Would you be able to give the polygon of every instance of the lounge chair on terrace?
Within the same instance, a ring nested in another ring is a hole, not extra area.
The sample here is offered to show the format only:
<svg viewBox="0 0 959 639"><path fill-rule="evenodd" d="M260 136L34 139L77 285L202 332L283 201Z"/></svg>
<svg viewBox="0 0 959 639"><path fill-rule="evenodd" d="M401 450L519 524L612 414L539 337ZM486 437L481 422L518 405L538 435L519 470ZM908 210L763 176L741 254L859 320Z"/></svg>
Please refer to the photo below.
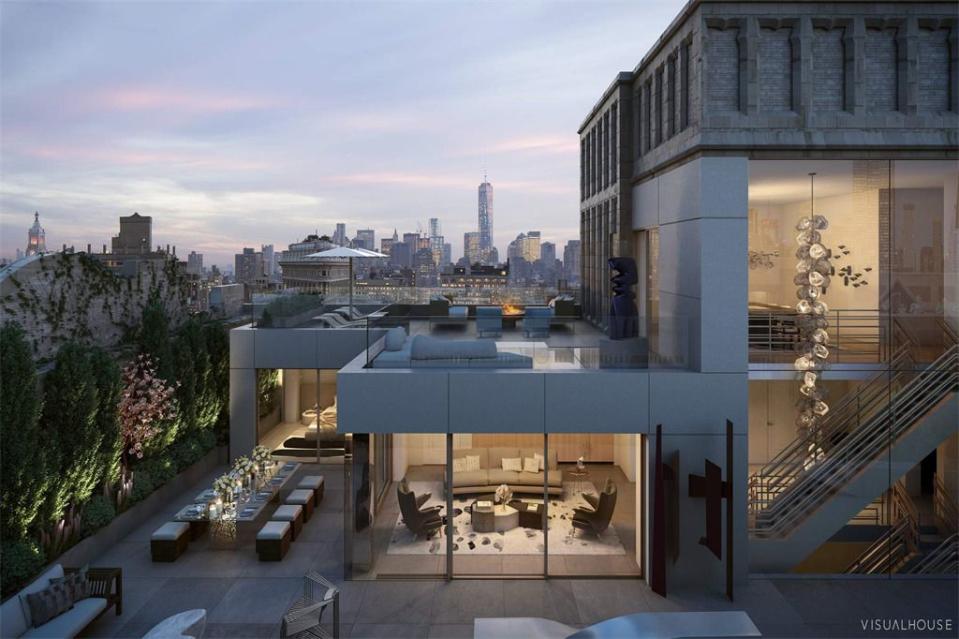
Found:
<svg viewBox="0 0 959 639"><path fill-rule="evenodd" d="M501 337L502 333L502 308L498 306L480 306L476 308L476 326L478 337L492 336L493 337Z"/></svg>
<svg viewBox="0 0 959 639"><path fill-rule="evenodd" d="M342 315L332 312L326 313L312 319L322 322L331 328L365 327L368 323L367 320L349 321L345 319Z"/></svg>

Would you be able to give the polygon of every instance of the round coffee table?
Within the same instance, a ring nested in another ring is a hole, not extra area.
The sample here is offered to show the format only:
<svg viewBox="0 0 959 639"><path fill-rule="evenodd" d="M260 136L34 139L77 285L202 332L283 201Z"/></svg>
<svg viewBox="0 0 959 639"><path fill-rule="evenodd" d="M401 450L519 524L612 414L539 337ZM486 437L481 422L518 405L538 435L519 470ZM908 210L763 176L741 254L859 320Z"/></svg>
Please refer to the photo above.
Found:
<svg viewBox="0 0 959 639"><path fill-rule="evenodd" d="M495 505L492 510L476 510L474 501L474 505L471 509L471 521L472 527L475 532L505 532L519 526L519 511L508 505Z"/></svg>

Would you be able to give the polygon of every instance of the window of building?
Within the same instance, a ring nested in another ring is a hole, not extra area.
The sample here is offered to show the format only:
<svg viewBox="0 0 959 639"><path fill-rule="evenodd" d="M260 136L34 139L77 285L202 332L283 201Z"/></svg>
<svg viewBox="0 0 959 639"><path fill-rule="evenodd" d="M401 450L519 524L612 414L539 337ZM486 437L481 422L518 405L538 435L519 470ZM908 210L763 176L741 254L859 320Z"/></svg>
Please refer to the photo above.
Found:
<svg viewBox="0 0 959 639"><path fill-rule="evenodd" d="M618 162L619 146L617 125L618 115L618 104L613 104L611 108L610 127L611 127L610 140L610 183L616 183L618 174Z"/></svg>
<svg viewBox="0 0 959 639"><path fill-rule="evenodd" d="M644 122L644 150L648 152L652 147L653 132L652 121L652 102L653 98L652 89L652 80L647 80L644 87L644 114L643 118Z"/></svg>
<svg viewBox="0 0 959 639"><path fill-rule="evenodd" d="M689 124L690 76L690 44L686 42L680 46L680 71L681 75L680 86L680 130L685 130Z"/></svg>
<svg viewBox="0 0 959 639"><path fill-rule="evenodd" d="M667 61L667 66L666 81L668 85L666 88L665 110L666 108L666 138L672 137L676 132L676 107L677 101L676 97L678 84L676 74L676 61L675 56L671 56Z"/></svg>
<svg viewBox="0 0 959 639"><path fill-rule="evenodd" d="M655 77L655 120L656 134L655 138L657 147L664 141L664 115L663 111L664 93L664 70L661 66L656 72Z"/></svg>

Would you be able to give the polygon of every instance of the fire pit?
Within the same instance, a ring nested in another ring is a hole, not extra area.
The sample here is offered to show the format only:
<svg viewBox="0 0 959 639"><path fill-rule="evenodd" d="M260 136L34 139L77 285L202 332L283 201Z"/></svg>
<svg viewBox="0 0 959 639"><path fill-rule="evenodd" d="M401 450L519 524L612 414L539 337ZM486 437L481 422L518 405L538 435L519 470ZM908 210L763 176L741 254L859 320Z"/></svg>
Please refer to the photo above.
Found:
<svg viewBox="0 0 959 639"><path fill-rule="evenodd" d="M522 316L524 313L524 308L516 305L510 304L502 304L502 312L504 317L509 316Z"/></svg>

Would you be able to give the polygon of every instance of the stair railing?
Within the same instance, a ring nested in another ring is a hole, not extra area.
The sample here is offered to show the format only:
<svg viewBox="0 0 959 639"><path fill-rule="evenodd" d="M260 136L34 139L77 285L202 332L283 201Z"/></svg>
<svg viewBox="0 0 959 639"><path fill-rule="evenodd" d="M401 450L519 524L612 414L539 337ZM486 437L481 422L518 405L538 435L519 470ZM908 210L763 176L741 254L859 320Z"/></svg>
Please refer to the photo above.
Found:
<svg viewBox="0 0 959 639"><path fill-rule="evenodd" d="M906 571L907 574L955 574L959 569L959 534L953 534Z"/></svg>
<svg viewBox="0 0 959 639"><path fill-rule="evenodd" d="M897 352L890 364L895 380L890 380L890 374L884 371L876 374L852 393L845 396L823 419L817 432L796 439L754 474L750 478L749 488L750 492L749 508L752 515L766 508L790 485L828 452L831 443L840 441L888 404L890 382L901 383L910 369L914 366L909 345L904 345Z"/></svg>
<svg viewBox="0 0 959 639"><path fill-rule="evenodd" d="M870 418L857 428L848 431L835 445L823 450L814 463L805 465L799 470L794 469L796 462L792 461L792 476L785 487L778 489L765 508L752 510L750 524L755 537L781 536L799 524L801 520L847 483L871 461L877 457L933 407L959 386L959 346L953 344L933 364L910 380ZM751 495L755 495L756 481L750 485Z"/></svg>
<svg viewBox="0 0 959 639"><path fill-rule="evenodd" d="M933 481L934 488L933 495L933 505L937 526L942 534L954 534L959 532L959 506L956 505L956 499L951 494L938 474L934 474Z"/></svg>
<svg viewBox="0 0 959 639"><path fill-rule="evenodd" d="M865 574L877 574L894 572L919 552L919 541L920 535L918 510L901 481L896 481L888 493L890 502L891 526L845 570L846 573Z"/></svg>

